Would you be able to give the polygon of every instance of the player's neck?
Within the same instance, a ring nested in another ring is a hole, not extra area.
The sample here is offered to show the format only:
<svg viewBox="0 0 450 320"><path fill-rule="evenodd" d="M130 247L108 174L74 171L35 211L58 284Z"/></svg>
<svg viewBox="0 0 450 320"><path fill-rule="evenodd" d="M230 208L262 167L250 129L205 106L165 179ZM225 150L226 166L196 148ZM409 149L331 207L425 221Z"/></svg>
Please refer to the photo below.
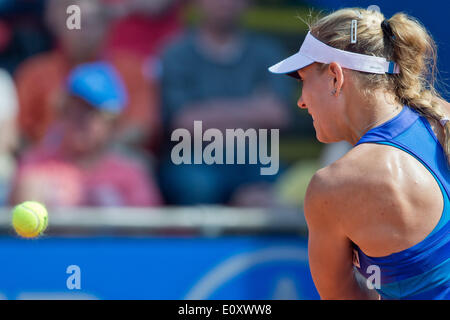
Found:
<svg viewBox="0 0 450 320"><path fill-rule="evenodd" d="M388 121L398 115L402 111L402 106L400 103L396 102L392 95L382 92L377 92L372 96L376 98L370 99L361 98L357 101L353 102L353 106L352 111L349 112L348 123L350 124L349 129L349 134L346 140L354 145L360 140L362 136L370 130Z"/></svg>

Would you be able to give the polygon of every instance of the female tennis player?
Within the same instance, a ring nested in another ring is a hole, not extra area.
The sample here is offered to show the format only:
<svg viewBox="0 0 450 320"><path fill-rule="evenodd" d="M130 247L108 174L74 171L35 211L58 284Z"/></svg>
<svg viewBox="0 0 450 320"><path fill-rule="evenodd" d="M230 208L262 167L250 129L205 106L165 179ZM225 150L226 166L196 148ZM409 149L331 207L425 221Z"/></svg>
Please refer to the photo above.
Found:
<svg viewBox="0 0 450 320"><path fill-rule="evenodd" d="M345 140L355 145L343 158L315 173L309 185L305 199L304 209L309 231L309 261L314 282L322 299L450 299L450 122L450 105L440 98L433 85L436 59L435 44L425 28L412 17L399 13L386 20L380 12L361 9L341 9L312 24L299 52L268 69L272 72L290 75L302 80L302 94L298 102L298 107L307 109L313 120L317 139L325 144ZM358 273L368 280L357 282Z"/></svg>

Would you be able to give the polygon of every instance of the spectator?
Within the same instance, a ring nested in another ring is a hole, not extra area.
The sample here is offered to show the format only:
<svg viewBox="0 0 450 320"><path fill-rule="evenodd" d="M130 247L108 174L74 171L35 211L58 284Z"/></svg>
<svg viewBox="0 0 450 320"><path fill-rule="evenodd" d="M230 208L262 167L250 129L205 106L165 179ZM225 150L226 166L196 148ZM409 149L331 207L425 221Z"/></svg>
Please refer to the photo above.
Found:
<svg viewBox="0 0 450 320"><path fill-rule="evenodd" d="M171 130L178 128L184 128L192 131L194 119L203 121L203 129L216 128L223 131L227 128L281 128L287 125L287 113L285 106L291 92L289 84L272 77L267 71L267 67L282 55L281 49L275 44L267 39L243 30L240 26L239 21L247 6L247 0L196 0L201 13L200 25L184 35L165 52L162 59L162 86L164 122L169 135ZM255 188L251 185L257 184L263 187L276 178L272 176L260 176L259 167L250 165L174 165L167 156L161 166L160 174L161 182L167 201L174 204L225 203L256 205L261 203L249 203L245 198L247 186L261 194L266 187ZM265 197L251 197L259 200ZM172 147L168 144L167 151Z"/></svg>
<svg viewBox="0 0 450 320"><path fill-rule="evenodd" d="M108 147L114 127L114 123L126 105L126 94L121 80L112 66L104 62L97 62L79 65L70 75L67 82L67 92L62 99L63 103L58 118L46 135L41 144L26 152L21 160L15 182L12 200L13 204L26 200L40 201L50 206L149 206L161 204L159 192L144 168L125 157L114 153Z"/></svg>
<svg viewBox="0 0 450 320"><path fill-rule="evenodd" d="M21 133L28 142L35 143L40 141L55 118L55 109L58 104L64 80L72 68L78 64L99 59L108 61L114 65L123 79L129 95L129 101L126 109L118 121L118 127L115 134L115 139L131 144L140 144L146 141L150 135L158 131L159 123L157 96L156 91L145 77L141 61L128 53L104 52L103 47L109 20L105 9L99 0L49 0L47 5L46 16L49 26L56 38L57 46L54 50L31 58L23 63L15 73L19 99L19 124ZM66 10L69 5L78 5L81 10L81 29L69 30L66 25L67 14Z"/></svg>
<svg viewBox="0 0 450 320"><path fill-rule="evenodd" d="M8 73L4 70L0 69L0 205L5 205L9 196L11 182L15 169L15 159L13 154L16 150L18 144L16 123L17 105L17 99L15 87L13 81Z"/></svg>
<svg viewBox="0 0 450 320"><path fill-rule="evenodd" d="M103 0L104 3L108 4L118 18L111 25L108 33L107 46L107 50L112 51L125 51L132 52L143 59L158 56L162 48L176 35L181 31L181 12L182 6L180 0L154 0L150 1L146 0Z"/></svg>

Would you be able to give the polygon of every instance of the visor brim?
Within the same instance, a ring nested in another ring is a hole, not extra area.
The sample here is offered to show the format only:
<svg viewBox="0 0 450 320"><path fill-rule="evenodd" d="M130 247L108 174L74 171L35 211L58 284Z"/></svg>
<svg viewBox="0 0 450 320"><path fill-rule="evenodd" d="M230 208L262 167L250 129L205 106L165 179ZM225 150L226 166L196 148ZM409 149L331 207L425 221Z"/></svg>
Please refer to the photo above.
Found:
<svg viewBox="0 0 450 320"><path fill-rule="evenodd" d="M315 61L305 56L298 52L297 53L287 58L268 68L269 71L275 74L285 74L298 79L300 78L297 72L299 70L314 63Z"/></svg>

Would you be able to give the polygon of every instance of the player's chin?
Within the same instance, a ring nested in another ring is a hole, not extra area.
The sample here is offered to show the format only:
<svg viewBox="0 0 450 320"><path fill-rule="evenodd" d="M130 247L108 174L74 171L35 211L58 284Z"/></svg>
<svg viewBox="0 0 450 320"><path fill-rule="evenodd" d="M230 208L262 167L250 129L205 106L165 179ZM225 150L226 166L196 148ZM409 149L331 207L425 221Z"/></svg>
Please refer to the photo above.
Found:
<svg viewBox="0 0 450 320"><path fill-rule="evenodd" d="M319 130L316 129L316 138L319 142L328 144L340 141L341 140L335 139L333 138L328 136Z"/></svg>

